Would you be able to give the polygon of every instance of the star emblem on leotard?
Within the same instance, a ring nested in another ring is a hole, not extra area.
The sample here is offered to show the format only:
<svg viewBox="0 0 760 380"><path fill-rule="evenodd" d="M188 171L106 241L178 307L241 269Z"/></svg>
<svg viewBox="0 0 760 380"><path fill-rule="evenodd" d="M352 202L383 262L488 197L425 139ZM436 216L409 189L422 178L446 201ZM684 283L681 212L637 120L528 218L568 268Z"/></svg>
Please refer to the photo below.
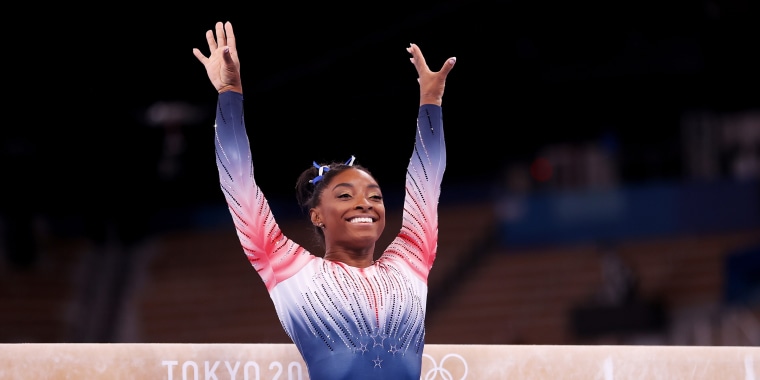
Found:
<svg viewBox="0 0 760 380"><path fill-rule="evenodd" d="M360 343L359 347L358 347L354 350L357 352L361 352L362 354L368 351L367 344L365 343Z"/></svg>
<svg viewBox="0 0 760 380"><path fill-rule="evenodd" d="M378 346L379 346L383 347L383 343L387 336L381 334L378 334L371 336L374 342L373 347Z"/></svg>
<svg viewBox="0 0 760 380"><path fill-rule="evenodd" d="M378 356L376 359L372 360L374 363L374 367L382 368L381 366L381 362L384 361Z"/></svg>

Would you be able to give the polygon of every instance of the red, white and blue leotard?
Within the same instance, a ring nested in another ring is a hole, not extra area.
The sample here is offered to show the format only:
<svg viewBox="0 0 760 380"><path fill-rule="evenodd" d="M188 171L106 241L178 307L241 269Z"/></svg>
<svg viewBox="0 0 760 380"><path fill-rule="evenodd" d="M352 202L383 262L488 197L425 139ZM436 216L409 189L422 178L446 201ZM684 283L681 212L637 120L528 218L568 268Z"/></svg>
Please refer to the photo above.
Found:
<svg viewBox="0 0 760 380"><path fill-rule="evenodd" d="M274 218L267 201L255 180L250 147L244 122L243 95L233 92L219 94L215 128L217 165L221 184L243 251L266 285L283 327L298 349L308 367L309 378L313 380L366 379L420 379L421 364L425 338L425 321L428 275L436 256L438 235L438 216L437 209L446 159L441 107L436 105L424 105L419 108L416 140L412 156L407 168L402 226L398 235L373 265L366 268L357 268L313 255L297 243L284 236Z"/></svg>

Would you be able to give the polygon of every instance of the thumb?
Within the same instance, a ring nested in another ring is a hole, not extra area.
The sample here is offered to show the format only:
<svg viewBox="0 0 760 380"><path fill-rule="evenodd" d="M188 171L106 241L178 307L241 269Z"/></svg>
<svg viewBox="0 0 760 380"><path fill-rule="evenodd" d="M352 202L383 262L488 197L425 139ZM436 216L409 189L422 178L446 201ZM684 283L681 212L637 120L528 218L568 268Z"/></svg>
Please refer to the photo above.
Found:
<svg viewBox="0 0 760 380"><path fill-rule="evenodd" d="M451 57L446 60L446 61L441 68L440 71L442 74L447 75L451 71L454 66L456 62L456 57Z"/></svg>
<svg viewBox="0 0 760 380"><path fill-rule="evenodd" d="M231 54L229 46L225 46L223 52L223 58L225 62L225 64L230 65L234 65L234 61Z"/></svg>

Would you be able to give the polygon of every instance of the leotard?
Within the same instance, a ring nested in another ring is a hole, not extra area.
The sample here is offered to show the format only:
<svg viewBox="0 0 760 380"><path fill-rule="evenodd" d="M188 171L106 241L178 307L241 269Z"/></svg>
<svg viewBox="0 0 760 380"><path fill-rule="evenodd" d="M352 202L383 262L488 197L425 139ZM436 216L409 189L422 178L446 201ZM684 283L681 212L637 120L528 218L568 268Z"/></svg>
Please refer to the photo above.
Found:
<svg viewBox="0 0 760 380"><path fill-rule="evenodd" d="M300 245L283 235L254 176L250 146L245 127L242 94L229 91L218 96L215 129L215 146L220 183L244 253L265 284L282 325L305 361L310 380L367 379L420 379L422 357L425 340L425 321L428 275L436 256L438 236L438 216L437 209L446 159L441 107L436 105L423 105L419 107L415 142L412 156L407 167L402 226L398 234L371 267L359 268L315 256Z"/></svg>

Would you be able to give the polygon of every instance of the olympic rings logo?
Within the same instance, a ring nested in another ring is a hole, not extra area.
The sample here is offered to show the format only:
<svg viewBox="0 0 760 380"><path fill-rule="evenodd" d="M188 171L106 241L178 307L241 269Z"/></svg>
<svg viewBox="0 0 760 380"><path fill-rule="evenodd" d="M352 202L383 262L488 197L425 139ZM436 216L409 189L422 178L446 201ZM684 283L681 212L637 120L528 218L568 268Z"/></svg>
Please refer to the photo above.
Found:
<svg viewBox="0 0 760 380"><path fill-rule="evenodd" d="M427 354L423 354L423 358L429 359L432 363L432 367L425 373L424 380L431 380L438 379L439 373L442 380L455 380L454 376L450 370L444 367L444 363L449 359L459 359L462 364L462 372L461 377L457 380L463 380L467 378L468 372L468 366L466 360L461 355L455 354L450 354L444 355L439 365L437 364L434 358Z"/></svg>

